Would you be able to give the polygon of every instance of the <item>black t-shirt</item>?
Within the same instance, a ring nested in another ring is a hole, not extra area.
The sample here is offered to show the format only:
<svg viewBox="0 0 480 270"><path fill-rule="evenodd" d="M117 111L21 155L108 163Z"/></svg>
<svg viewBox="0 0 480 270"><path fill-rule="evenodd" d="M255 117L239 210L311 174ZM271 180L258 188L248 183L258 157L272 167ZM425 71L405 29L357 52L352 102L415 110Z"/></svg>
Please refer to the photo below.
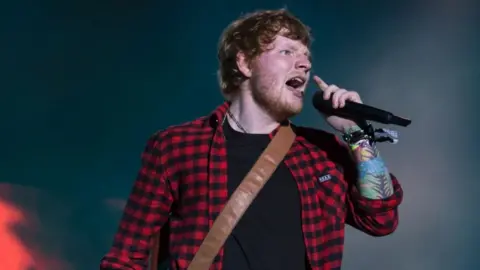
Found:
<svg viewBox="0 0 480 270"><path fill-rule="evenodd" d="M287 166L283 162L277 169L247 210L225 243L224 270L300 270L307 269L306 254L301 224L301 206L300 197L295 180ZM270 142L269 135L257 134L246 134L235 131L226 120L224 125L227 148L228 172L228 191L230 196L240 183Z"/></svg>

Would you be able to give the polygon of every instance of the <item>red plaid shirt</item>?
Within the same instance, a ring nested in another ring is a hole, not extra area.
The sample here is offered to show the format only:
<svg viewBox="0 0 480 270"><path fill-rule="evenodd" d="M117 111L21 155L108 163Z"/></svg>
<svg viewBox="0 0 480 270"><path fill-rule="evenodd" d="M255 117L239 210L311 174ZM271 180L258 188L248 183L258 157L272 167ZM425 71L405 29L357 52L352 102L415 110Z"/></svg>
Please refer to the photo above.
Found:
<svg viewBox="0 0 480 270"><path fill-rule="evenodd" d="M171 257L170 269L186 269L191 261L216 218L228 200L227 185L227 153L221 124L229 105L225 102L210 115L182 125L171 127L155 134L150 138L142 155L142 165L129 198L111 249L102 260L100 269L142 270L147 268L151 238L169 218L169 212L176 217L170 220L171 231L169 252ZM293 126L297 137L284 161L294 177L301 195L302 215L302 227L308 259L312 270L323 270L340 269L343 250L345 222L350 225L370 235L381 236L392 233L398 225L397 206L402 202L402 189L393 175L394 193L389 199L373 200L361 197L355 187L356 175L356 167L350 156L349 150L340 143L335 135L314 129ZM221 270L224 252L222 247L210 270Z"/></svg>

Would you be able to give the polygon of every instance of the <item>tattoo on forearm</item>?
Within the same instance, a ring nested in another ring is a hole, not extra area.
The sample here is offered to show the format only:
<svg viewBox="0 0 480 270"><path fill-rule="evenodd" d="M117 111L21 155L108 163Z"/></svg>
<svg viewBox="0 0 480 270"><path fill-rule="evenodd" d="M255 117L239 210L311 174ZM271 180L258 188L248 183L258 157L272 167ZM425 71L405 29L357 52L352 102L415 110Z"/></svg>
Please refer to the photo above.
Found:
<svg viewBox="0 0 480 270"><path fill-rule="evenodd" d="M359 177L357 185L361 195L370 199L381 199L389 197L393 194L393 184L388 170L374 145L372 147L367 140L362 140L351 146L351 148L358 167Z"/></svg>

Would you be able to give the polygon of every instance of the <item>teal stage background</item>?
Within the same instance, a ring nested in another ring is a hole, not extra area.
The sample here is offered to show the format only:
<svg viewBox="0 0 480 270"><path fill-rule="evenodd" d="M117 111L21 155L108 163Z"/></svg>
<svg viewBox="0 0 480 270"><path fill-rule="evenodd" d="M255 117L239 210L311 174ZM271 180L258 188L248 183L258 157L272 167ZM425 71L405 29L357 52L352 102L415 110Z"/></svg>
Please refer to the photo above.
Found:
<svg viewBox="0 0 480 270"><path fill-rule="evenodd" d="M480 96L478 86L480 65L479 4L473 0L445 1L264 1L255 3L251 0L230 2L210 1L197 2L181 0L171 2L118 0L114 1L20 1L2 2L0 10L0 113L1 128L0 139L0 269L77 270L98 269L99 260L109 247L125 201L139 166L139 157L148 136L157 130L207 114L222 101L216 82L216 44L222 29L240 14L257 9L287 7L313 28L314 71L328 82L359 91L365 102L413 118L413 124L408 129L400 129L400 144L382 145L381 150L390 168L403 182L406 197L401 208L401 223L395 234L384 238L373 238L348 228L343 269L394 270L480 269L478 258L480 220L478 206L479 177L476 171L480 165L478 136L479 110L475 105ZM319 115L310 105L310 97L316 89L311 85L304 112L294 120L299 124L327 128Z"/></svg>

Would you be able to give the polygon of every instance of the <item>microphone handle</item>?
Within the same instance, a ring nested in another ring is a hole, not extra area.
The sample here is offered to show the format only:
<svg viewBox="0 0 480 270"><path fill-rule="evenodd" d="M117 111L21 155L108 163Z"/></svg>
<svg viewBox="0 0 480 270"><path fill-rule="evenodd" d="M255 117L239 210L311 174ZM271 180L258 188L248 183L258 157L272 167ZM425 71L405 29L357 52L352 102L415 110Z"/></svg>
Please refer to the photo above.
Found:
<svg viewBox="0 0 480 270"><path fill-rule="evenodd" d="M333 115L357 121L360 120L369 120L386 124L389 124L391 119L393 115L390 113L367 105L349 101L345 101L345 106L342 108L333 108L332 105L331 100L321 100L320 103L324 103L320 106L320 111L325 114L329 115Z"/></svg>
<svg viewBox="0 0 480 270"><path fill-rule="evenodd" d="M323 100L323 94L319 91L314 94L313 102L316 109L323 113L327 115L333 115L341 117L350 119L359 123L365 123L366 120L377 122L385 124L392 124L401 126L406 127L411 123L411 120L396 116L393 113L383 110L367 105L350 101L346 101L344 107L340 108L334 109L332 105L331 99L327 100Z"/></svg>
<svg viewBox="0 0 480 270"><path fill-rule="evenodd" d="M357 116L361 119L370 120L375 122L379 122L385 124L390 124L394 115L391 113L371 106L350 101L346 101L343 108L336 109L332 109L345 117L353 117Z"/></svg>
<svg viewBox="0 0 480 270"><path fill-rule="evenodd" d="M337 109L340 114L343 114L345 118L349 118L353 120L360 121L363 123L368 120L385 124L389 125L391 124L406 127L411 124L411 120L401 117L397 116L390 112L383 110L367 105L349 101L346 101L344 108ZM358 115L358 118L354 117L354 115Z"/></svg>

